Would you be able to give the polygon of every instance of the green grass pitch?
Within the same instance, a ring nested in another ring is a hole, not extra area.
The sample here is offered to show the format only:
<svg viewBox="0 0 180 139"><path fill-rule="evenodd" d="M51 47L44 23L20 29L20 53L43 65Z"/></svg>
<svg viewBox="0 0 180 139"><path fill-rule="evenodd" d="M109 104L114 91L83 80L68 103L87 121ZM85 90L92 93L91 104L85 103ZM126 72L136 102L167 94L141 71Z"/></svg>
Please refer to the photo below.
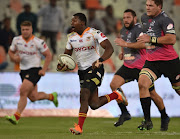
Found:
<svg viewBox="0 0 180 139"><path fill-rule="evenodd" d="M77 139L75 138L82 139L180 139L180 118L171 118L171 120L169 126L169 130L166 132L161 132L160 129L160 118L152 118L152 119L154 126L153 130L147 131L139 131L138 132L137 127L140 123L142 119L143 118L134 118L134 117L130 120L126 122L122 126L118 127L114 127L113 124L117 119L118 118L91 118L87 117L84 126L82 135L73 135L69 132L69 128L73 126L74 122L78 122L78 118L64 117L35 117L21 118L21 119L18 125L13 125L8 121L4 120L6 119L2 117L0 117L0 139Z"/></svg>

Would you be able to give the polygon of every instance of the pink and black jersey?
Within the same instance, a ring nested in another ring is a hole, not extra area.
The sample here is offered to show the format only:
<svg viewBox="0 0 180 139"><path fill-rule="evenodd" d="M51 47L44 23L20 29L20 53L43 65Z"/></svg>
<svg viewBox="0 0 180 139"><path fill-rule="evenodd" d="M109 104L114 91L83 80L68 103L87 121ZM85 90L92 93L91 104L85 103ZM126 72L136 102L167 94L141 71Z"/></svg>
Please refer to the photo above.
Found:
<svg viewBox="0 0 180 139"><path fill-rule="evenodd" d="M174 34L175 36L175 29L173 20L170 18L168 16L163 10L159 15L153 18L148 16L147 15L147 14L142 15L141 19L143 26L143 33L145 33L151 36L158 37L164 36L166 34ZM176 52L173 47L173 45L167 45L161 44L147 43L146 46L147 56L147 60L150 61L158 61L160 60L164 61L171 60L178 58L178 54Z"/></svg>
<svg viewBox="0 0 180 139"><path fill-rule="evenodd" d="M123 50L124 48L124 66L128 67L129 68L133 68L142 69L143 66L145 62L146 58L146 50L144 49L136 49L124 47ZM121 34L121 38L125 41L129 43L132 43L137 41L136 38L138 38L141 32L142 32L142 28L140 24L138 23L136 24L129 30L124 27L122 29L120 33Z"/></svg>

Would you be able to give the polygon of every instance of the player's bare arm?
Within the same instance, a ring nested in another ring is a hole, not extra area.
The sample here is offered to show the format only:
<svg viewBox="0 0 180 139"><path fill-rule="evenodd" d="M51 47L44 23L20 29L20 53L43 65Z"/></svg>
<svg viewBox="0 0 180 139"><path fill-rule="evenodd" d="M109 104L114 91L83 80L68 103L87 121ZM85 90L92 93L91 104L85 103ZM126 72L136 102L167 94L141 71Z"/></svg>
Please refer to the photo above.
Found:
<svg viewBox="0 0 180 139"><path fill-rule="evenodd" d="M121 46L121 52L119 54L119 59L122 60L124 59L124 50Z"/></svg>
<svg viewBox="0 0 180 139"><path fill-rule="evenodd" d="M102 42L100 44L103 49L105 49L104 53L103 54L100 59L99 59L92 64L92 67L93 69L98 68L102 65L102 62L110 58L112 54L114 51L114 50L111 44L107 38L106 40L105 40Z"/></svg>
<svg viewBox="0 0 180 139"><path fill-rule="evenodd" d="M121 38L116 38L114 41L117 46L126 47L136 49L142 49L146 48L145 45L145 43L138 42L130 43L129 43L125 41Z"/></svg>
<svg viewBox="0 0 180 139"><path fill-rule="evenodd" d="M46 71L47 71L49 65L52 59L52 55L49 49L46 50L46 51L42 53L45 57L45 62L42 69L39 71L39 75L44 76Z"/></svg>
<svg viewBox="0 0 180 139"><path fill-rule="evenodd" d="M19 63L21 60L20 56L15 52L17 51L13 51L9 49L8 53L11 60L12 61L16 63Z"/></svg>
<svg viewBox="0 0 180 139"><path fill-rule="evenodd" d="M114 51L114 50L109 40L107 39L105 40L104 41L100 43L101 47L105 49L105 50L102 56L101 57L104 61L110 58Z"/></svg>
<svg viewBox="0 0 180 139"><path fill-rule="evenodd" d="M156 43L168 45L174 45L176 41L176 35L172 34L167 34L164 36L158 37L154 37L154 38L146 34L143 34L145 35L140 36L137 38L138 42L145 43L150 43L148 42L152 43L150 42Z"/></svg>

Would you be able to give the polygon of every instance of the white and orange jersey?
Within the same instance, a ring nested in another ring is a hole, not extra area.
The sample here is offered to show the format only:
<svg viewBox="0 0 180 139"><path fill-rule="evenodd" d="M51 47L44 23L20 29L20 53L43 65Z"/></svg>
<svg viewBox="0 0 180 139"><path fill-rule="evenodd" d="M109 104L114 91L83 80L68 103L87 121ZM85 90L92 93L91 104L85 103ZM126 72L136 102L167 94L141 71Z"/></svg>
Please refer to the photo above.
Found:
<svg viewBox="0 0 180 139"><path fill-rule="evenodd" d="M77 62L79 70L84 70L93 65L91 64L98 59L99 59L100 55L99 51L100 43L108 38L100 31L89 27L85 29L82 35L77 34L79 33L73 32L68 35L68 39L66 47L66 49L71 50L73 49L77 58Z"/></svg>
<svg viewBox="0 0 180 139"><path fill-rule="evenodd" d="M21 71L22 70L26 70L35 67L40 67L41 65L41 53L47 50L48 48L48 47L45 42L41 39L38 38L34 36L33 35L29 41L24 40L22 36L17 36L16 38L15 36L10 47L10 50L15 51L17 51L17 55L18 53L21 59L20 66Z"/></svg>

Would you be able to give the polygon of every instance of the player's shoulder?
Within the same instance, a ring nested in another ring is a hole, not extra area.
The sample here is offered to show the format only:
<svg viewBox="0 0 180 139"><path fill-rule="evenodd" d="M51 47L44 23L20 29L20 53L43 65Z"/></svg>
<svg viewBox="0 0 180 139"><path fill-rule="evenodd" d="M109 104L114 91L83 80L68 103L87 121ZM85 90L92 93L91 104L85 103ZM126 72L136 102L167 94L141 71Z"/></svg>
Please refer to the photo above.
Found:
<svg viewBox="0 0 180 139"><path fill-rule="evenodd" d="M172 20L166 12L162 11L160 14L159 18L162 19L160 18L164 19L168 19Z"/></svg>
<svg viewBox="0 0 180 139"><path fill-rule="evenodd" d="M44 40L39 38L35 36L34 35L34 39L33 37L34 41L43 42Z"/></svg>
<svg viewBox="0 0 180 139"><path fill-rule="evenodd" d="M168 17L169 18L168 14L164 11L163 10L160 14L160 17L163 18L167 18Z"/></svg>
<svg viewBox="0 0 180 139"><path fill-rule="evenodd" d="M77 33L76 32L72 32L67 35L68 38L72 38L72 37L77 35Z"/></svg>
<svg viewBox="0 0 180 139"><path fill-rule="evenodd" d="M124 31L125 33L127 29L123 26L121 30L120 29L120 33L121 35Z"/></svg>
<svg viewBox="0 0 180 139"><path fill-rule="evenodd" d="M169 23L167 22L173 23L174 21L170 18L168 14L163 11L162 11L158 17L159 22L162 23Z"/></svg>
<svg viewBox="0 0 180 139"><path fill-rule="evenodd" d="M145 13L141 16L141 20L149 18L147 15L147 13Z"/></svg>
<svg viewBox="0 0 180 139"><path fill-rule="evenodd" d="M22 36L15 36L13 39L13 40L18 41L18 40L22 40Z"/></svg>
<svg viewBox="0 0 180 139"><path fill-rule="evenodd" d="M89 32L93 34L99 33L97 34L101 33L101 31L94 28L88 28L90 29L86 32Z"/></svg>

